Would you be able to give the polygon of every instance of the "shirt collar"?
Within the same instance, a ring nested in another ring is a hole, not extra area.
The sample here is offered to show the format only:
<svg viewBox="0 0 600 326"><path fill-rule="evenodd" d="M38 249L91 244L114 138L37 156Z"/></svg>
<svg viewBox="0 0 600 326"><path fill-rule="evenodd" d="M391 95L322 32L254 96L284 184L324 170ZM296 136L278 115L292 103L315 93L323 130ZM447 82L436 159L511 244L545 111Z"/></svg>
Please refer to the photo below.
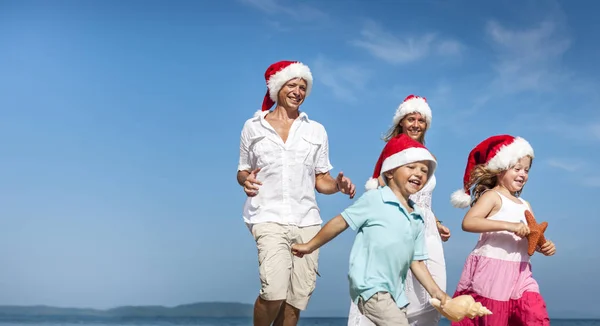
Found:
<svg viewBox="0 0 600 326"><path fill-rule="evenodd" d="M266 115L272 111L268 110L265 110L267 111L261 111L256 113L255 116L258 120L264 120ZM303 120L307 122L311 122L310 121L307 114L303 111L302 110L299 114L300 121L301 120Z"/></svg>
<svg viewBox="0 0 600 326"><path fill-rule="evenodd" d="M404 211L408 215L412 215L422 219L422 215L420 210L418 206L409 198L407 203L413 208L413 212L409 213L407 209L398 199L391 189L387 186L383 186L378 188L381 195L382 201L386 203L393 203L399 206L400 209Z"/></svg>

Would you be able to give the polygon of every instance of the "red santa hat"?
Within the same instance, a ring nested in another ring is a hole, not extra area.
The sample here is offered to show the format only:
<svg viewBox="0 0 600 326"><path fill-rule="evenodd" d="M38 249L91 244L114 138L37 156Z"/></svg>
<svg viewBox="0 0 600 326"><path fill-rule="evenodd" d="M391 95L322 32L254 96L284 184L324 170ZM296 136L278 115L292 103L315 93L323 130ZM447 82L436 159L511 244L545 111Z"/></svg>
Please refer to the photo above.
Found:
<svg viewBox="0 0 600 326"><path fill-rule="evenodd" d="M311 91L313 82L313 78L309 67L298 61L279 61L269 66L265 73L265 78L267 86L267 91L262 104L262 111L268 111L277 101L278 94L281 88L290 80L296 78L301 78L305 80L307 85L305 97L309 95Z"/></svg>
<svg viewBox="0 0 600 326"><path fill-rule="evenodd" d="M395 114L393 118L393 125L397 126L400 121L407 115L413 113L420 113L425 119L427 123L427 129L429 128L432 120L432 113L430 108L427 102L425 97L418 96L414 95L408 95L405 99L398 107Z"/></svg>
<svg viewBox="0 0 600 326"><path fill-rule="evenodd" d="M367 181L366 188L368 190L376 189L378 187L379 183L377 178L385 172L401 166L419 161L429 161L428 180L433 173L437 165L436 161L432 154L429 152L425 146L404 134L401 134L389 140L382 151L375 167L372 178Z"/></svg>
<svg viewBox="0 0 600 326"><path fill-rule="evenodd" d="M534 152L532 147L524 138L507 135L496 135L486 139L479 144L470 152L463 180L463 189L456 190L451 196L451 203L454 207L461 208L467 208L471 203L470 189L468 188L472 172L475 166L485 164L487 168L494 170L504 170L508 169L516 164L518 160L526 156L534 157Z"/></svg>

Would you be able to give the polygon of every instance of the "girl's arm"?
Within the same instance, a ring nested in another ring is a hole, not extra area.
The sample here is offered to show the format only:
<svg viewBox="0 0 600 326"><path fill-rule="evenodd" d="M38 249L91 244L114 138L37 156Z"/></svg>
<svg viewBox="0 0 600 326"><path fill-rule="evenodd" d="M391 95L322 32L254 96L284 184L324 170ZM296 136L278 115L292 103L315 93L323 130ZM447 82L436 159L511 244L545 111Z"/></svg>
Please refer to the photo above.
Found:
<svg viewBox="0 0 600 326"><path fill-rule="evenodd" d="M341 215L338 215L332 219L328 222L325 225L308 243L304 244L294 244L292 247L292 251L295 256L301 257L306 254L309 254L316 250L334 238L348 228L349 225Z"/></svg>
<svg viewBox="0 0 600 326"><path fill-rule="evenodd" d="M521 226L522 223L514 223L502 221L488 220L487 217L493 212L497 211L502 205L501 200L497 194L492 191L488 191L483 193L474 205L469 209L464 218L462 224L462 229L467 232L478 233L502 231L516 232L521 227L526 227L525 225Z"/></svg>
<svg viewBox="0 0 600 326"><path fill-rule="evenodd" d="M556 252L555 244L551 241L547 239L546 243L540 247L536 248L536 251L541 253L547 256L551 256L555 254ZM535 215L529 202L525 200L525 202L528 206L531 212L535 217Z"/></svg>

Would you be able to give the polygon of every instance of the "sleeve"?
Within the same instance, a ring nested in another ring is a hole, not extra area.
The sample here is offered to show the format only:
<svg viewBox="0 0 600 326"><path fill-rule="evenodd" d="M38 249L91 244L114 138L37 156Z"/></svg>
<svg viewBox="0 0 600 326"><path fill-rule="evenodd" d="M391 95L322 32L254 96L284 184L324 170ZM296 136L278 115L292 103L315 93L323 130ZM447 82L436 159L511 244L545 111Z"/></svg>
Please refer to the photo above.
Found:
<svg viewBox="0 0 600 326"><path fill-rule="evenodd" d="M427 260L428 258L428 254L427 249L425 243L425 226L423 222L419 222L419 230L415 238L415 240L413 260Z"/></svg>
<svg viewBox="0 0 600 326"><path fill-rule="evenodd" d="M249 151L250 141L247 125L245 124L242 130L240 138L240 147L238 167L238 171L251 171L250 155Z"/></svg>
<svg viewBox="0 0 600 326"><path fill-rule="evenodd" d="M322 144L319 149L315 166L315 171L317 174L329 172L333 167L330 162L329 158L328 137L326 132L323 127L322 138Z"/></svg>
<svg viewBox="0 0 600 326"><path fill-rule="evenodd" d="M372 190L365 193L357 200L350 206L343 211L341 215L348 224L352 230L356 231L369 223L369 215L373 208L371 204L372 197L373 197L371 193L376 191Z"/></svg>

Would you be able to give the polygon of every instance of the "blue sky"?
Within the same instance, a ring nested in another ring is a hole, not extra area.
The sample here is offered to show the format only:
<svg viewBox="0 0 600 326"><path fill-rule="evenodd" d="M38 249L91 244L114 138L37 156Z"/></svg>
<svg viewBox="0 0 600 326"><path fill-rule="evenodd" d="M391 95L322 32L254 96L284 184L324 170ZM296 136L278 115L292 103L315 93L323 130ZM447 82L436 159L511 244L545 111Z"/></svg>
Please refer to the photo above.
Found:
<svg viewBox="0 0 600 326"><path fill-rule="evenodd" d="M478 237L459 230L464 211L450 207L449 195L461 185L467 155L473 146L492 134L509 133L527 138L537 152L523 197L531 202L538 219L549 221L547 236L556 242L558 253L553 257L533 256L533 270L553 316L600 316L594 301L600 286L600 258L596 202L600 193L600 161L599 64L597 4L585 1L460 1L295 1L273 0L174 1L58 1L0 1L0 181L0 304L35 304L104 308L127 304L173 305L201 301L254 301L259 286L255 245L241 218L244 193L235 180L240 132L244 122L260 107L265 90L263 73L270 63L280 60L300 60L311 66L315 80L313 91L301 109L328 129L333 174L342 171L356 182L361 195L384 143L380 140L401 100L410 93L426 96L434 113L426 144L439 160L433 210L453 230L453 237L445 246L449 280L448 293L453 293L465 259ZM353 235L350 230L322 249L318 286L306 315L347 315L349 299L346 272ZM343 195L318 196L324 221L330 219L353 202Z"/></svg>

